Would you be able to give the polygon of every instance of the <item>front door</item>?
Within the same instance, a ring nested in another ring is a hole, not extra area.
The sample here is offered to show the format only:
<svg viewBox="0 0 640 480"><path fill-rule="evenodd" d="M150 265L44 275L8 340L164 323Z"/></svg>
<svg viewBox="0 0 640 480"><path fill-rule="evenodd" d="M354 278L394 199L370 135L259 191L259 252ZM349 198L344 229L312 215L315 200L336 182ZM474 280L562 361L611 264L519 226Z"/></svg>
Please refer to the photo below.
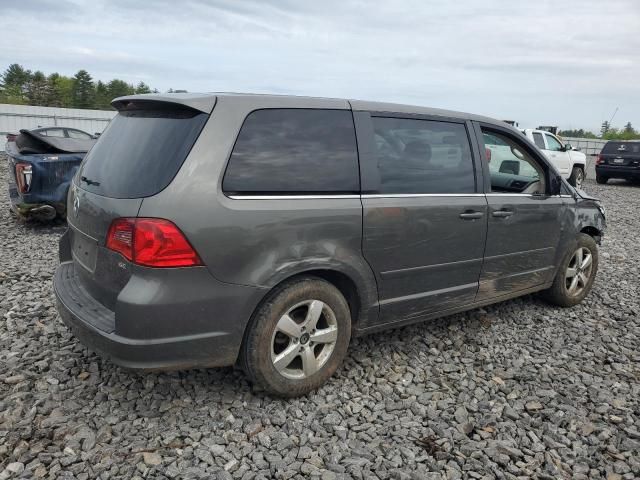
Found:
<svg viewBox="0 0 640 480"><path fill-rule="evenodd" d="M485 169L487 179L488 223L487 241L477 301L503 296L547 283L552 279L558 255L563 254L557 250L564 233L562 226L569 223L562 219L571 213L568 205L571 199L558 195L548 195L551 176L556 175L545 161L517 135L497 127L483 126L477 130L487 149L497 138L502 146L500 164L488 159Z"/></svg>
<svg viewBox="0 0 640 480"><path fill-rule="evenodd" d="M566 178L570 176L572 163L571 162L570 154L555 136L549 133L544 134L546 145L545 153L547 157L556 168L560 172L562 176Z"/></svg>
<svg viewBox="0 0 640 480"><path fill-rule="evenodd" d="M477 189L474 159L468 129L473 127L461 120L407 117L361 112L356 114L362 176L363 228L363 251L377 278L380 302L380 323L390 323L472 303L477 292L486 234L487 204L479 181Z"/></svg>

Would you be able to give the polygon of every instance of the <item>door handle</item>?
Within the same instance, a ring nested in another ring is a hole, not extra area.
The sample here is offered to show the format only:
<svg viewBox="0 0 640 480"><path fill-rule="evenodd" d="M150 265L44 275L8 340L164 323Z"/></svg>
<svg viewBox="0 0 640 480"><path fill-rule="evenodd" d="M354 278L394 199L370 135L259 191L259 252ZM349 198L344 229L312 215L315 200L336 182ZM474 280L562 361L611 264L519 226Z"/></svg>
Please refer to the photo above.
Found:
<svg viewBox="0 0 640 480"><path fill-rule="evenodd" d="M510 210L503 210L505 209L501 210L493 211L492 214L493 217L504 218L510 217L514 212Z"/></svg>
<svg viewBox="0 0 640 480"><path fill-rule="evenodd" d="M469 211L461 213L459 215L460 218L466 220L470 220L479 219L483 217L483 212L478 212Z"/></svg>

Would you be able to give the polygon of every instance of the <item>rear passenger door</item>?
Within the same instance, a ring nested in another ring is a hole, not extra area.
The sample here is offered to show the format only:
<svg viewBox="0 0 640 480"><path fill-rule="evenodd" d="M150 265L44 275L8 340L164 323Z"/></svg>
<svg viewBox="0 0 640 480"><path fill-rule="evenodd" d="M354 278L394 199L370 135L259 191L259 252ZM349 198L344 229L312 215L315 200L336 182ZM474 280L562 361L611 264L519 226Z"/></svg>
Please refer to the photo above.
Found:
<svg viewBox="0 0 640 480"><path fill-rule="evenodd" d="M486 234L487 210L486 199L480 191L476 176L477 151L470 141L470 125L459 119L369 112L354 112L360 157L363 209L363 251L376 276L379 288L381 323L391 323L457 307L473 302L477 292Z"/></svg>

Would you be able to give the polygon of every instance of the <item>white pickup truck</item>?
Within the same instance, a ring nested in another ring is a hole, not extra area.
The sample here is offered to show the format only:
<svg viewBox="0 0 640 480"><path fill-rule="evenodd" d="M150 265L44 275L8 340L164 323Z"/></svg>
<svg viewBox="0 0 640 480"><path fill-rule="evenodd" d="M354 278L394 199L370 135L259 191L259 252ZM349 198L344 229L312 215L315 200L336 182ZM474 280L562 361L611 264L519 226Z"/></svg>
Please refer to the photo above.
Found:
<svg viewBox="0 0 640 480"><path fill-rule="evenodd" d="M586 155L579 151L573 149L570 144L564 144L558 137L547 131L531 129L524 129L520 131L536 145L558 170L561 175L568 180L570 184L576 187L581 188L586 175Z"/></svg>

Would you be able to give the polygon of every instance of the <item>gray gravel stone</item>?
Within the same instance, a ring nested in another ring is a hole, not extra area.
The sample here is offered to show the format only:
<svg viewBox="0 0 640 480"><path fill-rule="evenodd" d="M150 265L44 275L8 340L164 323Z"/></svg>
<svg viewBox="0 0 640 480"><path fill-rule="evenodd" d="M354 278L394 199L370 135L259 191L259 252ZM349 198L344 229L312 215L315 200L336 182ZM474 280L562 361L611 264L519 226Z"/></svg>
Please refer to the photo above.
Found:
<svg viewBox="0 0 640 480"><path fill-rule="evenodd" d="M585 189L606 202L609 228L601 249L600 271L592 293L582 304L570 309L554 308L531 295L451 317L353 340L345 364L328 384L307 397L286 401L254 393L243 374L231 368L167 373L140 373L121 369L84 348L58 320L50 281L57 262L57 243L65 224L44 225L18 222L7 213L6 160L0 157L0 477L102 479L148 478L295 479L405 478L409 479L640 478L640 383L637 378L640 361L640 248L640 189L615 180L602 187L588 180Z"/></svg>

